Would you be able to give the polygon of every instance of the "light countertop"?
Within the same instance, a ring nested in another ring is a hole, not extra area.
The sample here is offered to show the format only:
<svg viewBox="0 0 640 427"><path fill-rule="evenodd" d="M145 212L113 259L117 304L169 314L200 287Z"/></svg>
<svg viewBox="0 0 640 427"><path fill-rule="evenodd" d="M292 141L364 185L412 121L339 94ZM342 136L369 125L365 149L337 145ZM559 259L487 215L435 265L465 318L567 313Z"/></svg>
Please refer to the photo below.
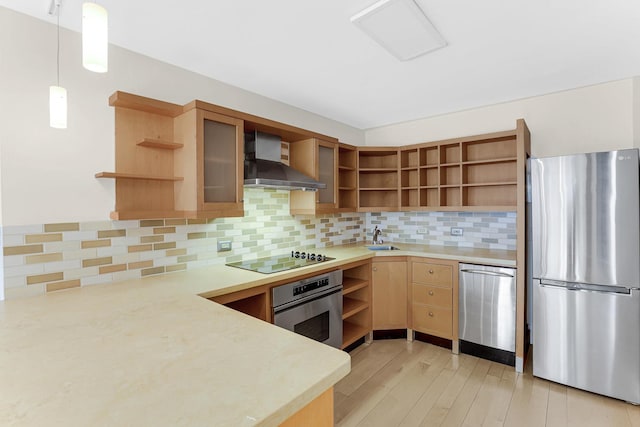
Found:
<svg viewBox="0 0 640 427"><path fill-rule="evenodd" d="M0 425L30 426L145 425L161 426L196 425L237 426L278 425L345 376L350 371L350 358L348 354L232 310L198 296L210 297L328 269L375 256L423 256L514 267L515 253L506 251L485 251L397 244L398 251L374 252L359 244L324 249L320 252L337 259L313 266L267 275L221 265L105 285L97 285L67 290L36 297L0 302Z"/></svg>

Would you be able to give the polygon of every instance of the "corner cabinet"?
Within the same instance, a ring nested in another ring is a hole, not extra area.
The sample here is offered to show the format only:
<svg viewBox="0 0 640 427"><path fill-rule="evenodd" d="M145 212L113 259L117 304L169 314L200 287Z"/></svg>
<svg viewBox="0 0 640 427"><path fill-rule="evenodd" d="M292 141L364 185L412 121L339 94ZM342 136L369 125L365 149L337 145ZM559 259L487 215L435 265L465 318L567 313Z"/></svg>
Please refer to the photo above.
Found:
<svg viewBox="0 0 640 427"><path fill-rule="evenodd" d="M336 143L324 141L316 137L304 140L289 143L289 165L295 169L321 182L325 183L327 187L316 192L294 191L290 192L290 214L312 214L335 213L338 208L338 181L337 177L338 161L338 147Z"/></svg>
<svg viewBox="0 0 640 427"><path fill-rule="evenodd" d="M382 147L374 148L358 148L358 212L398 211L399 206L399 157L397 148Z"/></svg>
<svg viewBox="0 0 640 427"><path fill-rule="evenodd" d="M407 263L405 257L381 257L372 263L372 297L373 301L372 306L373 330L383 330L406 329L408 325L407 306L408 308L407 281Z"/></svg>

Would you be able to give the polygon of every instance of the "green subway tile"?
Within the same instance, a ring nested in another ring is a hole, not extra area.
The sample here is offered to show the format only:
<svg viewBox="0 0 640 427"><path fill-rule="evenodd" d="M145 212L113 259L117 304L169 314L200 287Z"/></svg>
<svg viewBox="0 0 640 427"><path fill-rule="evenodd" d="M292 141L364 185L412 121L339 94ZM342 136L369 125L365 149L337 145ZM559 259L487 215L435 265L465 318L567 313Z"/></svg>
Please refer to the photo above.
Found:
<svg viewBox="0 0 640 427"><path fill-rule="evenodd" d="M165 267L163 266L158 266L160 267L155 267L141 270L141 276L145 276L163 273L165 272Z"/></svg>
<svg viewBox="0 0 640 427"><path fill-rule="evenodd" d="M153 249L156 250L172 249L176 248L176 242L167 242L163 243L157 243L153 245Z"/></svg>
<svg viewBox="0 0 640 427"><path fill-rule="evenodd" d="M186 270L187 269L187 265L185 264L177 264L175 265L171 265L166 267L166 272L170 272Z"/></svg>
<svg viewBox="0 0 640 427"><path fill-rule="evenodd" d="M196 261L197 259L197 254L193 254L189 255L179 256L178 257L177 259L178 263L183 263L191 261Z"/></svg>

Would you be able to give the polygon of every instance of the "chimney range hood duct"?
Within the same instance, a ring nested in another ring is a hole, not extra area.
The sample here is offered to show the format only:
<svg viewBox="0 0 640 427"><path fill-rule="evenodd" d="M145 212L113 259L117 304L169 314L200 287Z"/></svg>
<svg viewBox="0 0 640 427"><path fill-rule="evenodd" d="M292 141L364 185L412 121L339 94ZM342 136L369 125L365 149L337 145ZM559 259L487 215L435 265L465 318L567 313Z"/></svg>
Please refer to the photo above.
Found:
<svg viewBox="0 0 640 427"><path fill-rule="evenodd" d="M272 188L292 190L315 191L326 188L326 184L318 181L286 165L281 162L281 140L279 136L256 131L245 133L244 188Z"/></svg>

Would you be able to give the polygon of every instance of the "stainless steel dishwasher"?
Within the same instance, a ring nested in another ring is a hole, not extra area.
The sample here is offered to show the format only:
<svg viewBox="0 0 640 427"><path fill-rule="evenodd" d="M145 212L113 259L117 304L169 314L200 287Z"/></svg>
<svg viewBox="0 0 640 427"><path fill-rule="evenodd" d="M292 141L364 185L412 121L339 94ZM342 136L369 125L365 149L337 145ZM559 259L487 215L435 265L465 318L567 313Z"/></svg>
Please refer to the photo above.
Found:
<svg viewBox="0 0 640 427"><path fill-rule="evenodd" d="M459 268L459 338L460 352L475 355L479 357L510 365L515 366L516 284L516 269L510 268L460 263Z"/></svg>

